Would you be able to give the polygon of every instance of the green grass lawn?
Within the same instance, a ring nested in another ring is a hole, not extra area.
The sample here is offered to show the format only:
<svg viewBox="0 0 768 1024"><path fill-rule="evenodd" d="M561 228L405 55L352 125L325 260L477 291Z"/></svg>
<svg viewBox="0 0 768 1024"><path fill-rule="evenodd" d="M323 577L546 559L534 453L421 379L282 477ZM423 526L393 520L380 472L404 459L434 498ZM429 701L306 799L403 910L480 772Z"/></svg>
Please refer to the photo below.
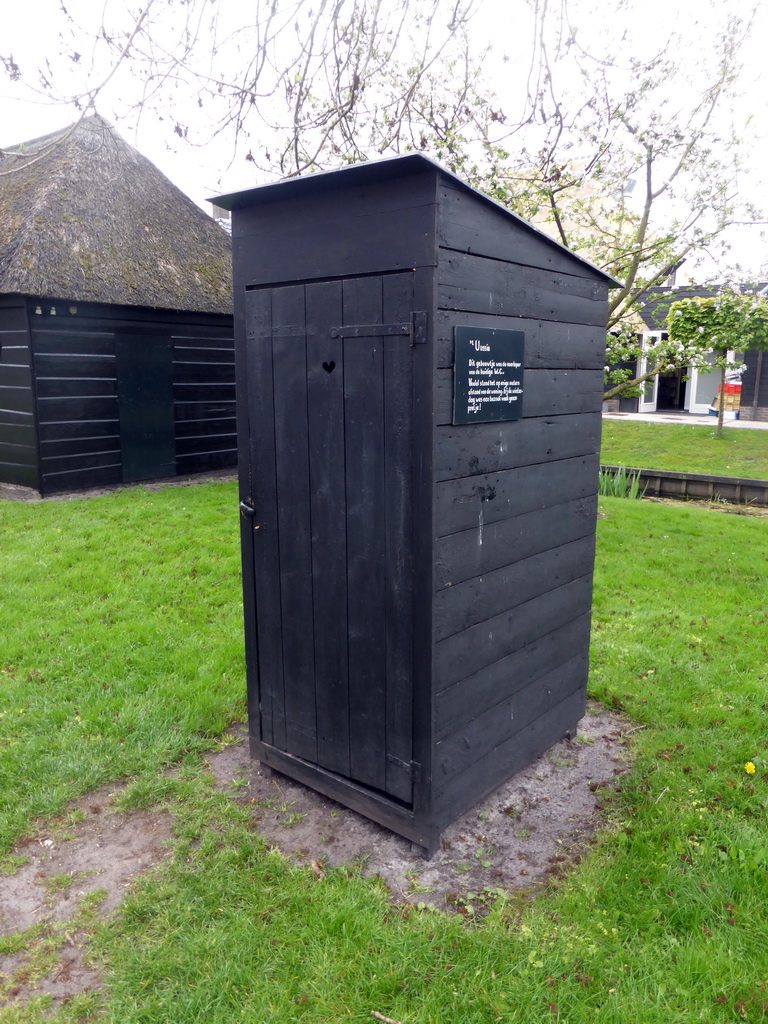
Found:
<svg viewBox="0 0 768 1024"><path fill-rule="evenodd" d="M620 465L636 468L644 468L768 480L768 432L757 429L725 429L721 438L716 436L714 426L665 424L603 419L601 461L604 465Z"/></svg>
<svg viewBox="0 0 768 1024"><path fill-rule="evenodd" d="M235 716L244 716L242 627L236 491L231 483L148 492L140 488L105 497L31 504L0 502L0 568L3 622L0 660L0 852L38 816L54 813L77 794L120 777L154 773L189 750L202 750Z"/></svg>
<svg viewBox="0 0 768 1024"><path fill-rule="evenodd" d="M535 1022L666 1024L756 1022L768 1018L768 779L767 550L764 520L672 505L604 499L599 527L591 677L591 694L635 721L635 765L603 799L606 823L588 855L565 879L535 896L500 899L482 922L395 905L379 880L363 878L353 865L319 880L312 871L293 867L261 839L250 809L213 790L201 766L200 752L233 720L242 718L244 697L235 488L224 484L34 505L0 504L0 574L5 618L0 693L0 819L4 844L62 808L69 797L112 779L131 777L122 807L163 805L175 816L174 858L134 886L116 917L105 924L85 905L78 926L92 935L107 984L103 993L78 996L52 1018L56 1023L96 1021L118 1024L329 1024L370 1022L372 1009L404 1024L528 1024ZM58 955L50 933L0 938L0 952L27 948L33 966ZM44 1018L45 1003L0 1008L2 1024L35 1024ZM171 778L162 769L173 762L180 770Z"/></svg>

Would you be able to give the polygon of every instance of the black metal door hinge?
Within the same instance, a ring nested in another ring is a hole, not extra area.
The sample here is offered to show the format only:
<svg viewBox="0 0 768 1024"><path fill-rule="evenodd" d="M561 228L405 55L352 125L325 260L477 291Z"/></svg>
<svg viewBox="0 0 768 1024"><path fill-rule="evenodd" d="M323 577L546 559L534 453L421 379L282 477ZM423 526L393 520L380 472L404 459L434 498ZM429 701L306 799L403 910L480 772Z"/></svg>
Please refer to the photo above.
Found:
<svg viewBox="0 0 768 1024"><path fill-rule="evenodd" d="M356 338L390 336L405 336L411 334L411 324L403 324L348 325L330 329L330 333L332 338Z"/></svg>
<svg viewBox="0 0 768 1024"><path fill-rule="evenodd" d="M419 311L412 314L412 344L427 344L427 311Z"/></svg>
<svg viewBox="0 0 768 1024"><path fill-rule="evenodd" d="M348 325L331 328L330 332L331 338L361 338L391 336L397 336L410 337L412 344L426 344L427 338L427 315L426 310L412 313L411 323L355 325Z"/></svg>

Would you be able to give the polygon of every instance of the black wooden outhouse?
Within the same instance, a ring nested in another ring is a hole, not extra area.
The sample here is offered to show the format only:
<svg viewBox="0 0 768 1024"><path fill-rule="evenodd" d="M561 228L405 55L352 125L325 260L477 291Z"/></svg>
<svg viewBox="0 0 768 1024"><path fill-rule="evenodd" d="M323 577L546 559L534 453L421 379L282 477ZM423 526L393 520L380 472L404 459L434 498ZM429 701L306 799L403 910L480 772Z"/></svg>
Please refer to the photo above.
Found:
<svg viewBox="0 0 768 1024"><path fill-rule="evenodd" d="M411 155L257 188L215 200L232 212L245 614L252 753L263 763L328 795L433 851L445 825L575 728L585 709L607 292L616 282L423 156Z"/></svg>

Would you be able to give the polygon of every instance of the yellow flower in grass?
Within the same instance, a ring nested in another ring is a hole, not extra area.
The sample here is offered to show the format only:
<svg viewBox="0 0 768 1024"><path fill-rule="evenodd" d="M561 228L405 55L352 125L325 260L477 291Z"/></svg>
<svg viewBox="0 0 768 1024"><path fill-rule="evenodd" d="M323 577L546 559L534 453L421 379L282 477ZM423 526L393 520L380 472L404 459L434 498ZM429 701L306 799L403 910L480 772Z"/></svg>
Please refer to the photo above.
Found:
<svg viewBox="0 0 768 1024"><path fill-rule="evenodd" d="M745 762L744 768L745 772L750 775L755 774L756 770L756 765L751 761Z"/></svg>

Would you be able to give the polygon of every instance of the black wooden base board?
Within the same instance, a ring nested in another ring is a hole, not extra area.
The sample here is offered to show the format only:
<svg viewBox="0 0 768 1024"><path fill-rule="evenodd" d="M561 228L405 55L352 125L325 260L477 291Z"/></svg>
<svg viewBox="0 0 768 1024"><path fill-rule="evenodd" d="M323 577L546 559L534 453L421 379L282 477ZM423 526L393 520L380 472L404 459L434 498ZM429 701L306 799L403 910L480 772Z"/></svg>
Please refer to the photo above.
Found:
<svg viewBox="0 0 768 1024"><path fill-rule="evenodd" d="M251 739L251 753L261 764L309 787L372 820L421 847L427 857L431 856L439 849L440 833L431 829L414 810L403 806L379 793L262 742Z"/></svg>

